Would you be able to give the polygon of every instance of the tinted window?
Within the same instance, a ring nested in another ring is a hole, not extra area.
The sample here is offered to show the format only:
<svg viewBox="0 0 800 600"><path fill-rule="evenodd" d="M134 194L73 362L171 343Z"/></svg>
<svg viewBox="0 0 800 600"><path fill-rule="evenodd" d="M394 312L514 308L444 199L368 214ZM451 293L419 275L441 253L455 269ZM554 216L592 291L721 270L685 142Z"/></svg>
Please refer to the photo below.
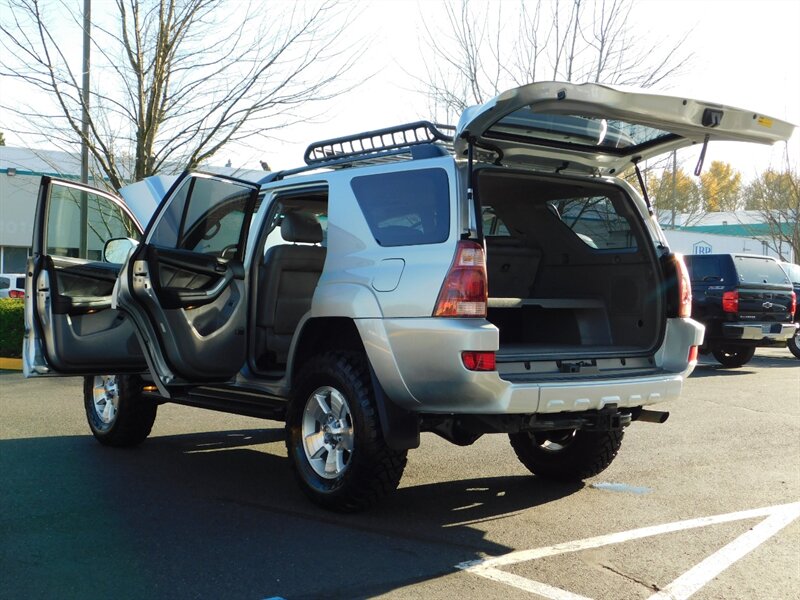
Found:
<svg viewBox="0 0 800 600"><path fill-rule="evenodd" d="M570 228L581 241L590 247L600 249L628 249L632 250L637 248L637 242L627 217L618 212L611 198L604 196L553 200L548 202L551 211L558 216L563 223Z"/></svg>
<svg viewBox="0 0 800 600"><path fill-rule="evenodd" d="M782 265L787 274L788 274L791 281L796 284L800 284L800 265L789 263L782 263Z"/></svg>
<svg viewBox="0 0 800 600"><path fill-rule="evenodd" d="M10 286L10 279L6 277L0 277L0 289L8 289Z"/></svg>
<svg viewBox="0 0 800 600"><path fill-rule="evenodd" d="M771 259L755 257L750 257L736 256L734 259L740 282L746 283L786 284L790 283L788 277L777 262Z"/></svg>
<svg viewBox="0 0 800 600"><path fill-rule="evenodd" d="M546 114L531 106L522 108L503 117L491 126L486 133L487 137L493 137L501 139L517 139L523 142L533 143L574 146L590 149L594 152L606 150L613 153L615 149L629 148L646 145L669 136L669 132L637 123L578 115Z"/></svg>
<svg viewBox="0 0 800 600"><path fill-rule="evenodd" d="M158 223L150 236L149 243L159 246L169 248L176 248L178 244L178 235L190 187L191 182L188 178L172 197L171 201L164 211Z"/></svg>
<svg viewBox="0 0 800 600"><path fill-rule="evenodd" d="M421 170L355 177L350 183L375 240L382 246L418 245L445 242L449 236L450 205L448 176L443 169L425 169Z"/></svg>
<svg viewBox="0 0 800 600"><path fill-rule="evenodd" d="M485 236L504 237L509 237L510 233L509 229L496 213L491 206L483 206L483 232Z"/></svg>
<svg viewBox="0 0 800 600"><path fill-rule="evenodd" d="M246 213L252 192L250 187L237 184L233 182L199 177L187 179L173 197L151 235L150 243L158 246L182 249L208 254L230 257L239 254L239 247Z"/></svg>
<svg viewBox="0 0 800 600"><path fill-rule="evenodd" d="M138 239L139 235L137 227L118 204L101 195L60 184L54 183L50 189L47 220L46 251L48 255L81 258L101 262L104 244L108 239L126 237ZM81 227L85 221L86 228Z"/></svg>
<svg viewBox="0 0 800 600"><path fill-rule="evenodd" d="M686 261L690 272L690 278L693 282L702 283L723 282L726 278L726 274L724 270L729 260L727 257L723 258L715 256L707 257L686 257Z"/></svg>
<svg viewBox="0 0 800 600"><path fill-rule="evenodd" d="M24 272L26 268L27 258L29 253L28 248L20 247L5 247L3 252L4 260L2 271L9 273Z"/></svg>

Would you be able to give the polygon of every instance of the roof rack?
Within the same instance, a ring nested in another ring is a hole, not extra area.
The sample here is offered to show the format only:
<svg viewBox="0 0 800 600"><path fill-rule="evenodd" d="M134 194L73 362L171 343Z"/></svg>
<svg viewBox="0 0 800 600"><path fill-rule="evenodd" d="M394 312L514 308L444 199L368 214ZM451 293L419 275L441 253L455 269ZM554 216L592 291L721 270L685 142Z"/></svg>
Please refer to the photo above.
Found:
<svg viewBox="0 0 800 600"><path fill-rule="evenodd" d="M444 133L442 129L456 131L452 126L436 124L424 120L317 142L308 146L304 155L305 163L310 166L321 166L332 163L340 164L348 159L365 160L379 156L393 155L408 151L415 146L440 142L448 144L452 142L453 137Z"/></svg>

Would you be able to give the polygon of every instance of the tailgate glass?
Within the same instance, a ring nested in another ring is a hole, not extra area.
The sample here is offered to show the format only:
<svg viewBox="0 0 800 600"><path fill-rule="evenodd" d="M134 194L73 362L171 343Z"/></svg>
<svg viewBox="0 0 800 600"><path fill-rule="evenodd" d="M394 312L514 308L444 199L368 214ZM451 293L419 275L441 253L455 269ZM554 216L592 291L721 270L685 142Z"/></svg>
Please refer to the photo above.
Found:
<svg viewBox="0 0 800 600"><path fill-rule="evenodd" d="M500 119L486 131L486 138L514 140L526 143L572 147L579 149L601 150L612 154L618 152L627 154L632 150L677 137L672 133L642 124L608 119L571 115L535 113L533 107L529 106L518 110Z"/></svg>

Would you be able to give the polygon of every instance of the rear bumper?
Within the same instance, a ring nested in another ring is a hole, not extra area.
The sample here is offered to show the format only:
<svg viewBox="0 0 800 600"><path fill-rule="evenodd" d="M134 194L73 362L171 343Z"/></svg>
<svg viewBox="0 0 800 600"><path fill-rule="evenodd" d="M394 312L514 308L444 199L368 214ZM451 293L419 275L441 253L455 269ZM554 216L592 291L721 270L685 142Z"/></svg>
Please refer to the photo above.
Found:
<svg viewBox="0 0 800 600"><path fill-rule="evenodd" d="M703 327L690 319L669 319L663 345L654 355L656 371L647 374L604 378L514 382L502 379L498 372L478 372L466 370L461 361L461 352L466 350L495 351L499 348L499 333L496 327L481 319L424 318L420 319L365 319L356 321L370 361L381 384L391 400L408 410L425 413L478 414L518 414L575 412L601 409L610 404L620 407L634 407L672 400L679 396L683 382L697 364L688 360L689 347L702 344Z"/></svg>
<svg viewBox="0 0 800 600"><path fill-rule="evenodd" d="M770 343L779 342L784 342L793 337L798 328L798 323L747 323L738 322L734 323L722 323L722 334L725 339L733 340L752 341L762 341Z"/></svg>

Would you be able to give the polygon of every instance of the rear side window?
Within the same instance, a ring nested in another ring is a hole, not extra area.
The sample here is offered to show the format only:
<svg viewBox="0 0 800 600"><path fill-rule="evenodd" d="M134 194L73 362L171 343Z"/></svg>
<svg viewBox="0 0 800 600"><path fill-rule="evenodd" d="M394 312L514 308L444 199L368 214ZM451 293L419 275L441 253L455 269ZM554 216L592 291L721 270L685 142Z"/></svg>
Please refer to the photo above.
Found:
<svg viewBox="0 0 800 600"><path fill-rule="evenodd" d="M736 267L740 282L745 283L784 284L789 284L789 279L778 263L771 259L755 257L735 256L735 261Z"/></svg>
<svg viewBox="0 0 800 600"><path fill-rule="evenodd" d="M450 209L448 175L442 168L417 170L356 177L352 179L351 186L373 236L379 245L386 247L440 243L446 241L449 235Z"/></svg>
<svg viewBox="0 0 800 600"><path fill-rule="evenodd" d="M593 196L554 200L548 202L550 210L585 244L592 248L603 250L620 250L625 249L634 251L637 247L637 242L627 217L619 212L611 198L604 196Z"/></svg>
<svg viewBox="0 0 800 600"><path fill-rule="evenodd" d="M252 188L234 182L203 177L188 178L172 198L150 236L149 243L157 246L180 249L227 258L241 255L243 249L245 218L250 212Z"/></svg>
<svg viewBox="0 0 800 600"><path fill-rule="evenodd" d="M800 284L800 265L788 263L783 263L783 267L792 282L796 284Z"/></svg>
<svg viewBox="0 0 800 600"><path fill-rule="evenodd" d="M720 257L712 256L714 257L686 257L690 273L690 277L693 282L700 283L723 282L726 278L725 268Z"/></svg>

